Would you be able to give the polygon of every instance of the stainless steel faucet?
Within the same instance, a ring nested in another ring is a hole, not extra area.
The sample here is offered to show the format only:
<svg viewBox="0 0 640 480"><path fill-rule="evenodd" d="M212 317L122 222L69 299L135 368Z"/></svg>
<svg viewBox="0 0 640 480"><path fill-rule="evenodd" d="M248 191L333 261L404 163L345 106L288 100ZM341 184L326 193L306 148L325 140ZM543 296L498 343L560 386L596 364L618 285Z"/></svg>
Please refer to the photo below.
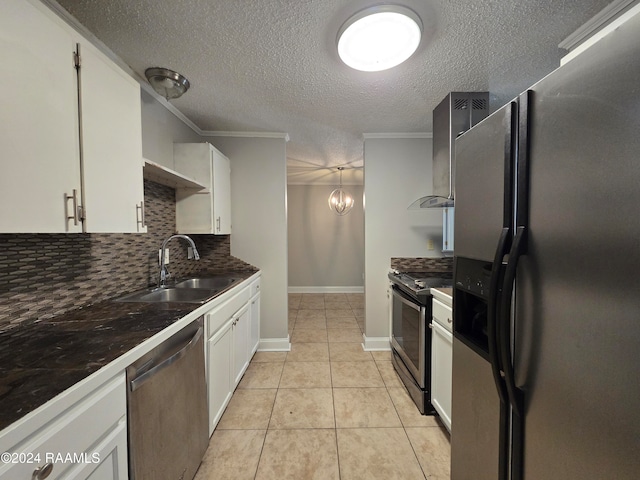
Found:
<svg viewBox="0 0 640 480"><path fill-rule="evenodd" d="M195 244L189 236L180 234L176 234L167 238L162 244L161 248L160 271L158 282L158 288L163 288L167 285L165 285L167 277L170 275L166 266L165 261L165 249L167 244L171 239L176 238L181 238L187 241L190 245L193 250L193 256L194 260L199 260L200 256L198 252Z"/></svg>

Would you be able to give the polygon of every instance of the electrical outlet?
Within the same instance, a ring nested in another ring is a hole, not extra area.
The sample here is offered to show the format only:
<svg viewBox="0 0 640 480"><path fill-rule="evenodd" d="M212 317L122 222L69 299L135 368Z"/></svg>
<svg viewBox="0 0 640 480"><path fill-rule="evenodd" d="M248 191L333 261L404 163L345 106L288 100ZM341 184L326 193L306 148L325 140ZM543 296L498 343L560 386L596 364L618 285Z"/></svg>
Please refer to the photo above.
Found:
<svg viewBox="0 0 640 480"><path fill-rule="evenodd" d="M427 241L427 249L430 250L434 250L434 243L432 239L430 237Z"/></svg>
<svg viewBox="0 0 640 480"><path fill-rule="evenodd" d="M169 248L165 248L165 265L169 264ZM158 252L158 261L159 265L161 265L162 257L162 249L159 249Z"/></svg>

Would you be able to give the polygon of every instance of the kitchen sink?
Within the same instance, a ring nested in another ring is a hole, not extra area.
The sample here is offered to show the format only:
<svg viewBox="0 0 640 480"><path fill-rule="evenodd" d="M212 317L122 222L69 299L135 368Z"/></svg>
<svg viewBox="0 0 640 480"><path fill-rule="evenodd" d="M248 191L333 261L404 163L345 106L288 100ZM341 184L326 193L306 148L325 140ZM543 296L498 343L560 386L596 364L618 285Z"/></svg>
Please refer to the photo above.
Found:
<svg viewBox="0 0 640 480"><path fill-rule="evenodd" d="M183 280L170 287L154 288L141 291L118 298L116 301L121 302L141 302L158 303L165 302L204 303L223 291L227 290L231 286L242 281L242 277L231 276L227 275L219 275L221 276L198 277L194 277Z"/></svg>
<svg viewBox="0 0 640 480"><path fill-rule="evenodd" d="M138 292L115 299L119 302L147 302L151 303L168 302L203 303L213 297L219 290L206 289L200 288L182 288L171 287L167 288L155 288L151 290L146 290Z"/></svg>
<svg viewBox="0 0 640 480"><path fill-rule="evenodd" d="M225 289L233 284L242 280L243 278L226 276L214 276L212 277L197 277L186 279L175 284L174 288L186 288L207 289L220 290Z"/></svg>

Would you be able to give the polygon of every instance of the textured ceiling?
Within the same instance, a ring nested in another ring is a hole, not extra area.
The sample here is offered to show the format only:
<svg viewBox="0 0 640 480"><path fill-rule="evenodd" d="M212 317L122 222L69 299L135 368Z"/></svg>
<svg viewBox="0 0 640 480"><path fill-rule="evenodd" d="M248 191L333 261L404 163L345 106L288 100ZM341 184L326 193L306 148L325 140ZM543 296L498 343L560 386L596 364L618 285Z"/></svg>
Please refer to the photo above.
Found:
<svg viewBox="0 0 640 480"><path fill-rule="evenodd" d="M368 73L351 70L338 60L335 43L338 28L352 14L379 1L373 0L57 0L66 9L140 75L150 66L168 67L188 77L193 87L181 98L171 102L204 131L287 132L291 138L287 146L290 182L304 182L310 172L317 181L338 181L330 166L362 167L363 161L363 133L431 132L431 111L449 91L490 90L493 111L558 66L563 52L556 45L608 4L610 0L398 0L421 15L426 30L418 51L403 65L385 72ZM345 183L361 182L362 170L345 174Z"/></svg>

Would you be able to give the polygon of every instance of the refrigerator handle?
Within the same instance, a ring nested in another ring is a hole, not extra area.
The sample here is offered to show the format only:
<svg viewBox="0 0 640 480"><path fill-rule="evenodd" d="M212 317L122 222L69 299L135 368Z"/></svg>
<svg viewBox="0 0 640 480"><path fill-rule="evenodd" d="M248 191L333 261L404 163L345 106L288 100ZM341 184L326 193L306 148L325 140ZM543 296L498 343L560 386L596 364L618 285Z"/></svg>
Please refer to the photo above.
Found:
<svg viewBox="0 0 640 480"><path fill-rule="evenodd" d="M487 310L487 329L489 358L494 379L500 402L499 441L498 480L505 480L509 477L508 473L509 457L509 418L508 409L509 401L508 394L502 371L502 362L500 348L499 330L500 320L499 315L500 283L503 259L509 248L509 243L512 237L511 228L503 227L499 239L492 266L490 281L490 286Z"/></svg>
<svg viewBox="0 0 640 480"><path fill-rule="evenodd" d="M500 311L498 307L500 294L499 284L502 262L508 248L508 243L511 236L511 229L508 227L504 227L501 232L496 250L491 272L490 283L489 296L487 308L487 330L489 357L493 375L496 386L501 403L505 404L509 403L508 395L502 373L502 365L499 347L500 343L498 339L499 331L498 327Z"/></svg>
<svg viewBox="0 0 640 480"><path fill-rule="evenodd" d="M503 365L502 364L508 397L514 413L514 414L523 419L523 396L522 391L518 389L515 383L515 378L510 341L510 325L512 296L519 259L525 251L527 231L525 226L517 226L516 233L510 252L503 283L502 295L499 315L498 336L500 340L499 348Z"/></svg>

